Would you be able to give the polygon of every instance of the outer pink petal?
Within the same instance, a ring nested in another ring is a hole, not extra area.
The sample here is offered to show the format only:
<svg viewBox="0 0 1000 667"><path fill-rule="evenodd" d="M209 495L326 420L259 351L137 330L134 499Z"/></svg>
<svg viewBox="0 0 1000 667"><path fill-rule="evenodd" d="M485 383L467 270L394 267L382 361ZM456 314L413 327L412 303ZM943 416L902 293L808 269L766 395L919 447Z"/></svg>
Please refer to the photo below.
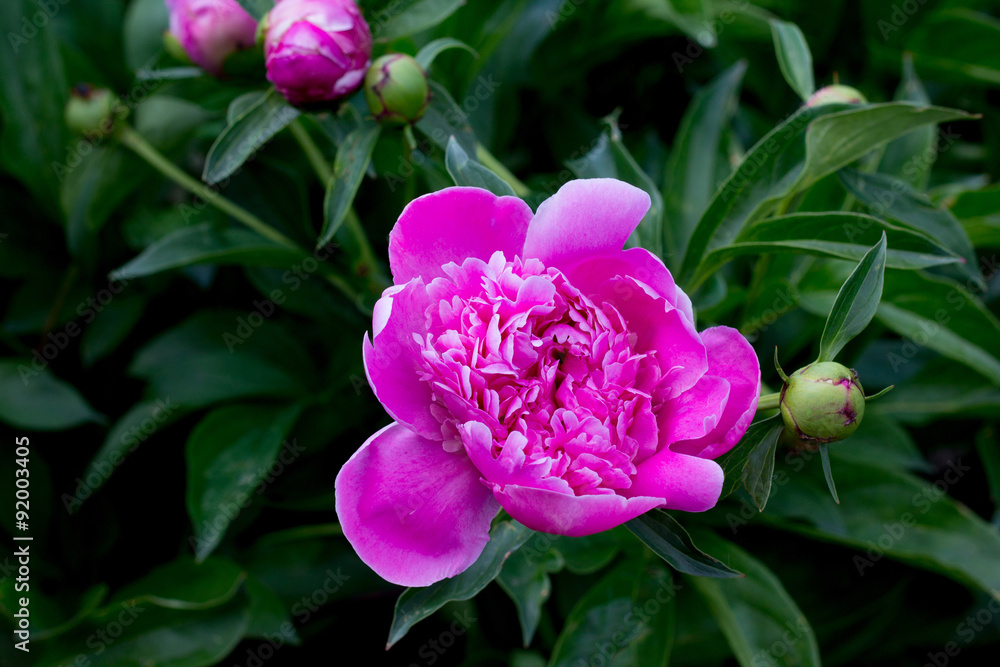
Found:
<svg viewBox="0 0 1000 667"><path fill-rule="evenodd" d="M616 179L587 179L570 181L561 187L557 193L541 204L528 230L522 258L539 258L548 266L560 268L580 258L621 250L632 231L636 228L650 206L649 194L640 189Z"/></svg>
<svg viewBox="0 0 1000 667"><path fill-rule="evenodd" d="M676 284L669 271L660 259L646 249L637 247L581 258L567 266L560 268L573 286L589 296L597 293L604 282L619 276L630 277L652 288L672 306L679 309L693 322L694 318L690 300Z"/></svg>
<svg viewBox="0 0 1000 667"><path fill-rule="evenodd" d="M470 187L452 187L419 197L406 206L389 236L389 253L390 267L395 283L402 284L416 277L422 277L425 282L445 275L441 269L442 265L452 262L460 264L470 256L488 262L495 251L503 251L508 261L521 254L532 213L530 208L520 199L510 196L498 197L486 190Z"/></svg>
<svg viewBox="0 0 1000 667"><path fill-rule="evenodd" d="M638 497L626 498L616 494L586 495L579 496L548 490L509 484L503 487L493 484L494 494L501 505L513 518L531 529L548 533L571 536L585 536L613 528L654 508L662 505L663 497Z"/></svg>
<svg viewBox="0 0 1000 667"><path fill-rule="evenodd" d="M706 349L693 324L680 310L673 307L646 285L628 277L621 277L604 282L597 298L614 306L625 320L629 331L638 337L632 349L640 353L655 352L669 388L664 398L671 398L692 388L708 369Z"/></svg>
<svg viewBox="0 0 1000 667"><path fill-rule="evenodd" d="M663 405L657 415L660 437L660 447L670 445L678 441L699 439L712 432L719 423L730 395L730 383L722 378L704 374L699 380L696 385Z"/></svg>
<svg viewBox="0 0 1000 667"><path fill-rule="evenodd" d="M336 511L345 535L363 561L387 581L404 586L426 586L464 571L477 559L488 541L490 524L498 509L498 505L463 452L449 453L443 450L440 443L427 440L398 424L392 424L373 435L342 468L335 481Z"/></svg>
<svg viewBox="0 0 1000 667"><path fill-rule="evenodd" d="M748 341L735 329L720 326L704 330L701 335L708 351L709 370L707 375L723 378L730 383L729 397L716 427L706 435L700 438L675 443L671 447L675 451L710 459L714 459L730 450L738 442L749 426L755 414L760 390L760 367L756 354Z"/></svg>
<svg viewBox="0 0 1000 667"><path fill-rule="evenodd" d="M664 448L638 466L630 488L624 492L629 496L658 496L666 500L660 507L691 512L705 511L714 507L720 497L724 479L723 470L715 461L677 453L668 448Z"/></svg>
<svg viewBox="0 0 1000 667"><path fill-rule="evenodd" d="M423 281L416 279L404 285L388 288L374 308L373 323L374 342L370 341L366 333L363 345L364 368L370 384L376 396L391 416L397 421L411 428L424 437L434 440L442 440L440 423L431 413L432 392L429 384L419 379L420 363L420 351L413 335L422 336L426 329L425 313L429 303Z"/></svg>

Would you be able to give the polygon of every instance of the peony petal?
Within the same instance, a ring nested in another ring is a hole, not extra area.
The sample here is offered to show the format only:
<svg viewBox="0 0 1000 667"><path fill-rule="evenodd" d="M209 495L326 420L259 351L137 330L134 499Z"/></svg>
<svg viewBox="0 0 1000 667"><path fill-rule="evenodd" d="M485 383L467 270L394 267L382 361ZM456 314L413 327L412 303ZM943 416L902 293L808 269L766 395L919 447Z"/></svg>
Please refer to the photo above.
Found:
<svg viewBox="0 0 1000 667"><path fill-rule="evenodd" d="M696 385L663 405L657 416L661 436L659 445L663 446L670 445L678 441L698 439L713 431L720 421L730 394L730 383L722 378L704 374L698 381Z"/></svg>
<svg viewBox="0 0 1000 667"><path fill-rule="evenodd" d="M708 369L706 349L693 324L681 311L671 306L648 286L628 277L618 277L603 283L597 298L612 305L624 318L629 331L638 337L632 348L639 353L655 352L669 390L663 398L672 398L693 387Z"/></svg>
<svg viewBox="0 0 1000 667"><path fill-rule="evenodd" d="M622 492L628 496L657 496L666 500L660 507L691 512L701 512L713 508L720 498L725 473L719 464L711 460L677 453L668 448L664 448L638 466L630 488Z"/></svg>
<svg viewBox="0 0 1000 667"><path fill-rule="evenodd" d="M547 266L561 267L584 257L621 250L632 231L636 228L650 206L649 194L640 189L616 179L587 179L570 181L561 187L557 193L541 204L527 231L522 258L539 258Z"/></svg>
<svg viewBox="0 0 1000 667"><path fill-rule="evenodd" d="M419 197L406 206L389 236L389 257L394 283L401 284L420 276L426 282L445 275L440 267L451 262L459 264L471 256L488 262L495 251L502 251L508 261L521 253L532 212L526 203L516 197L495 195L486 190L469 187L453 187Z"/></svg>
<svg viewBox="0 0 1000 667"><path fill-rule="evenodd" d="M475 562L488 541L490 524L498 509L498 505L465 454L444 452L440 443L427 440L395 422L374 434L342 468L335 481L336 512L344 533L363 561L386 581L405 586L426 586L462 572Z"/></svg>
<svg viewBox="0 0 1000 667"><path fill-rule="evenodd" d="M732 449L748 428L755 414L760 390L760 368L756 354L749 342L735 329L720 326L704 330L701 335L708 351L709 375L724 378L730 385L729 397L716 427L708 434L700 438L675 443L671 446L674 451L714 459Z"/></svg>
<svg viewBox="0 0 1000 667"><path fill-rule="evenodd" d="M430 385L419 378L422 367L419 347L414 340L414 334L421 335L426 329L425 313L429 302L423 282L416 278L405 285L394 286L386 289L374 309L373 322L374 342L370 341L366 333L363 345L363 356L365 371L373 391L388 413L397 421L411 428L424 437L434 440L442 440L440 423L431 413L432 391Z"/></svg>
<svg viewBox="0 0 1000 667"><path fill-rule="evenodd" d="M605 281L618 277L630 277L652 288L671 305L679 309L693 322L694 318L690 300L675 283L668 269L659 258L644 248L629 248L582 258L561 269L572 285L588 296L597 294L601 286Z"/></svg>
<svg viewBox="0 0 1000 667"><path fill-rule="evenodd" d="M513 518L531 529L548 533L571 536L585 536L613 528L662 504L663 497L634 497L628 498L615 494L585 495L580 496L549 490L509 484L503 487L493 484L494 495L501 505Z"/></svg>

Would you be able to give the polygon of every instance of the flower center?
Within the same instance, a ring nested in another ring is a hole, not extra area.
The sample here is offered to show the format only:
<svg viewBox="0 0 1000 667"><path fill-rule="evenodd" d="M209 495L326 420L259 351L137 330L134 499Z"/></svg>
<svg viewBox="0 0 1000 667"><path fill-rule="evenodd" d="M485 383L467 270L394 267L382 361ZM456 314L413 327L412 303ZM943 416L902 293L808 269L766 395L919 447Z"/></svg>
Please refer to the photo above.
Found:
<svg viewBox="0 0 1000 667"><path fill-rule="evenodd" d="M577 495L611 493L630 487L636 464L656 451L657 436L654 410L661 402L657 390L661 377L655 353L637 354L633 349L635 340L618 311L608 303L597 304L572 286L561 272L534 259L507 261L499 251L487 263L475 258L443 267L447 277L435 279L427 288L433 304L427 311L428 333L420 343L424 365L422 379L430 384L434 393L432 411L441 423L445 449L456 451L463 447L460 424L479 421L490 429L493 439L492 456L496 458L510 437L524 450L524 468L550 488Z"/></svg>

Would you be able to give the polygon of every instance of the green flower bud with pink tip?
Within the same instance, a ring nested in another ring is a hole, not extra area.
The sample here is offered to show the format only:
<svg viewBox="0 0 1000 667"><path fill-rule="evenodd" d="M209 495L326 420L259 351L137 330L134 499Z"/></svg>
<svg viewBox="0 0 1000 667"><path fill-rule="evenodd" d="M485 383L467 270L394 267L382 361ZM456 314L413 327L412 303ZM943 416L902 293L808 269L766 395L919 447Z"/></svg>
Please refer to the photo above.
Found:
<svg viewBox="0 0 1000 667"><path fill-rule="evenodd" d="M426 111L430 93L426 73L412 56L393 52L376 59L367 72L364 84L365 97L373 115L379 122L400 124L416 122Z"/></svg>
<svg viewBox="0 0 1000 667"><path fill-rule="evenodd" d="M837 84L818 89L806 102L806 107L813 107L831 103L854 104L866 104L867 100L862 93L853 87Z"/></svg>
<svg viewBox="0 0 1000 667"><path fill-rule="evenodd" d="M856 372L836 362L817 362L800 369L790 376L781 391L780 409L786 428L802 440L816 444L823 444L846 439L857 429L863 417L865 408L865 397Z"/></svg>

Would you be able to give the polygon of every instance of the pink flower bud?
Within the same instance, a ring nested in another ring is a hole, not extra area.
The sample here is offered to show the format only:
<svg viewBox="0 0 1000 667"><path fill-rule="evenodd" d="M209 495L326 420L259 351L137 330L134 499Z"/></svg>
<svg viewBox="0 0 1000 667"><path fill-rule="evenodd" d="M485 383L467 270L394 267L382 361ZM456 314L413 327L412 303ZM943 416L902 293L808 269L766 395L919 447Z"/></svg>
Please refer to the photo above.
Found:
<svg viewBox="0 0 1000 667"><path fill-rule="evenodd" d="M237 51L255 46L257 23L235 0L165 0L171 18L168 37L176 40L193 63L216 76L223 76L223 66L227 58Z"/></svg>
<svg viewBox="0 0 1000 667"><path fill-rule="evenodd" d="M279 0L266 19L264 46L268 79L293 104L299 105L336 99L351 93L360 86L370 62L372 40L369 28L356 4L350 0Z"/></svg>

